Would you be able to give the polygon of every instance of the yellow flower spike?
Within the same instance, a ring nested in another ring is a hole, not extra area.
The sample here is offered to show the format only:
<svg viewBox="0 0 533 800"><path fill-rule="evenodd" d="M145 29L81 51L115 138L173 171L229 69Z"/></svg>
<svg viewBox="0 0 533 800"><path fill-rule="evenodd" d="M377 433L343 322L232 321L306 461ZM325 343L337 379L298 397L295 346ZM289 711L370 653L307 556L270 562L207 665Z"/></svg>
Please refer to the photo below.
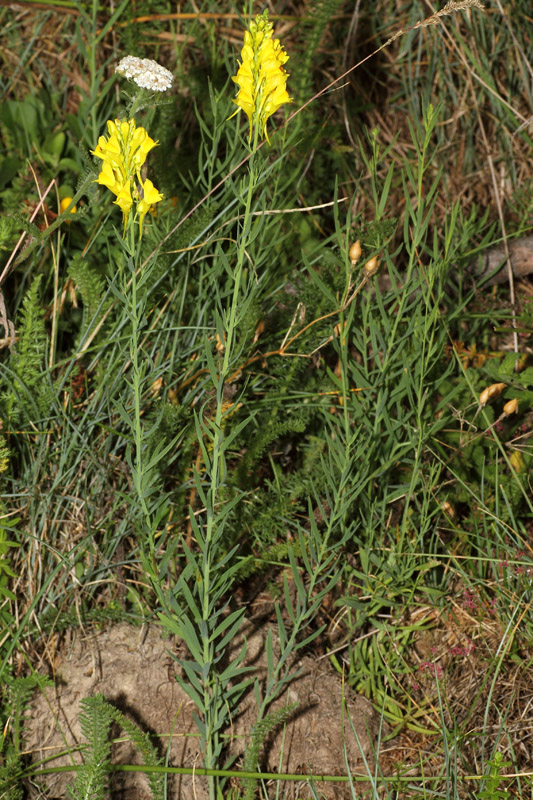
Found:
<svg viewBox="0 0 533 800"><path fill-rule="evenodd" d="M107 121L108 137L100 136L95 150L91 151L93 155L102 160L102 166L96 182L105 186L116 195L115 204L122 208L125 234L131 210L135 201L139 217L140 234L142 237L142 225L144 217L153 204L160 201L163 197L149 180L142 182L140 172L148 154L158 143L151 138L143 127L137 127L134 118L128 121L112 120Z"/></svg>
<svg viewBox="0 0 533 800"><path fill-rule="evenodd" d="M244 35L244 45L242 49L238 72L232 79L239 87L238 97L232 101L239 107L232 117L241 109L246 113L250 124L249 140L251 140L254 124L258 126L262 136L270 142L266 128L267 121L283 104L292 102L286 89L286 83L288 76L283 67L289 58L278 39L272 39L273 25L268 19L268 12L266 11L250 22L249 29Z"/></svg>

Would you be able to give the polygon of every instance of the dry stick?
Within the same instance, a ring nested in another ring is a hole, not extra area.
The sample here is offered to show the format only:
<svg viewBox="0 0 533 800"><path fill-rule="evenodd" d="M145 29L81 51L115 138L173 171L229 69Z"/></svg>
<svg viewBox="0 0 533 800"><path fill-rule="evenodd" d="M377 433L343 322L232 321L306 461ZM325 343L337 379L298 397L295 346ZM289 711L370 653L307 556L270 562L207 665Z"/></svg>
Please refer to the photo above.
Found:
<svg viewBox="0 0 533 800"><path fill-rule="evenodd" d="M359 17L361 0L357 0L353 11L351 15L350 23L343 52L342 63L342 68L346 69L349 57L353 58L353 50L355 47L355 38L359 22ZM346 134L351 144L355 151L358 149L357 144L353 137L349 117L347 110L347 97L344 93L342 100L342 110Z"/></svg>

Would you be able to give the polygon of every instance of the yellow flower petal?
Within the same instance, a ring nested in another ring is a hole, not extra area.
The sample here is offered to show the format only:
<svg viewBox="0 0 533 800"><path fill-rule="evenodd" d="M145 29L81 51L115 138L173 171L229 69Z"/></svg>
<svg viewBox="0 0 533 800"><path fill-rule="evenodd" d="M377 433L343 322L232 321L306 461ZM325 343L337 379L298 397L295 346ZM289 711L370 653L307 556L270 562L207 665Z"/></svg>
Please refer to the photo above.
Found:
<svg viewBox="0 0 533 800"><path fill-rule="evenodd" d="M123 183L117 180L117 176L112 166L108 161L104 161L102 165L102 169L96 181L98 183L105 186L116 194L121 190Z"/></svg>
<svg viewBox="0 0 533 800"><path fill-rule="evenodd" d="M123 141L127 141L130 135L131 128L131 124L130 124L133 120L129 122L124 121L120 123L120 127L119 128L121 136Z"/></svg>
<svg viewBox="0 0 533 800"><path fill-rule="evenodd" d="M139 215L139 221L140 235L142 238L142 227L144 218L152 206L163 199L163 196L155 187L150 179L146 179L142 185L143 193L143 197L138 201L137 208Z"/></svg>
<svg viewBox="0 0 533 800"><path fill-rule="evenodd" d="M113 202L121 208L123 216L124 230L124 235L125 233L127 224L133 201L131 194L131 187L129 183L121 189L117 195L117 199Z"/></svg>

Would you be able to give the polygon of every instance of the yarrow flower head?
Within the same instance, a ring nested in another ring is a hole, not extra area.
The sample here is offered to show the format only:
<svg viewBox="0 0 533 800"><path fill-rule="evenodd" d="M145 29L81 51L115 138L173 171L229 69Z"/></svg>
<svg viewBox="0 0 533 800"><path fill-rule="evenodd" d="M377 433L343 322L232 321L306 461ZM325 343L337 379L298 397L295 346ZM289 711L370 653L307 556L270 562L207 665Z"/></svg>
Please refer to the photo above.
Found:
<svg viewBox="0 0 533 800"><path fill-rule="evenodd" d="M284 104L292 101L287 92L286 85L288 74L283 67L289 57L278 39L272 39L273 25L268 19L268 12L266 11L250 22L249 28L244 35L244 45L241 52L242 64L240 61L238 73L232 79L239 87L238 97L232 101L239 107L233 116L241 109L248 115L250 126L249 140L251 139L254 124L258 125L261 133L270 142L266 129L267 120Z"/></svg>
<svg viewBox="0 0 533 800"><path fill-rule="evenodd" d="M133 56L125 56L115 68L115 72L135 82L139 87L159 92L164 92L171 88L173 81L173 76L171 72L153 60L145 58L140 58Z"/></svg>
<svg viewBox="0 0 533 800"><path fill-rule="evenodd" d="M105 186L117 196L114 203L122 209L125 233L130 212L134 202L136 203L141 237L144 217L153 205L163 199L163 195L155 188L151 180L142 180L140 172L149 151L159 143L150 138L143 127L137 127L134 119L123 121L117 120L107 122L109 137L100 136L97 146L91 153L103 161L101 172L95 182Z"/></svg>

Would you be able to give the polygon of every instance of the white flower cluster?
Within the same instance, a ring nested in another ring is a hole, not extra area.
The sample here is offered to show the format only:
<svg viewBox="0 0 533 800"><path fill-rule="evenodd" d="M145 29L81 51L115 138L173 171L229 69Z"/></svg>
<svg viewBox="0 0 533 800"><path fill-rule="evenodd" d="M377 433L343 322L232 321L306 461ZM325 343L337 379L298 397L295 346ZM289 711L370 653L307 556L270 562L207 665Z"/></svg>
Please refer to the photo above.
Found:
<svg viewBox="0 0 533 800"><path fill-rule="evenodd" d="M172 85L173 77L171 72L153 60L131 56L125 56L118 64L115 71L125 77L132 80L140 87L155 91L162 92L167 91Z"/></svg>

